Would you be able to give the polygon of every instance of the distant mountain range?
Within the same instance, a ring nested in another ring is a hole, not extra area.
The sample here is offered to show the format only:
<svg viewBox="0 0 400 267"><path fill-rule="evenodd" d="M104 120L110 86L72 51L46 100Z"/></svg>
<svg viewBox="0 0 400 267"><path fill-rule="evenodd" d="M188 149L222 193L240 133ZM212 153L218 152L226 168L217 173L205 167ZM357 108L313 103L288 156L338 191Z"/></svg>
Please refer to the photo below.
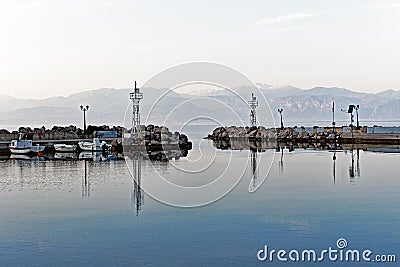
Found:
<svg viewBox="0 0 400 267"><path fill-rule="evenodd" d="M342 109L346 110L349 104L360 105L359 113L361 123L370 125L377 124L383 121L400 121L400 91L389 90L374 94L355 92L347 89L334 87L330 88L320 87L305 90L291 86L284 86L278 87L258 83L259 89L244 87L235 88L235 94L226 90L217 89L213 90L202 90L201 86L192 91L179 93L170 91L166 89L142 88L144 95L141 105L142 122L148 121L155 124L178 125L186 122L199 123L215 123L219 122L224 125L238 124L242 123L247 124L249 111L246 102L250 98L252 91L259 99L259 106L257 112L259 123L268 126L272 126L274 120L279 121L278 108L283 108L284 122L293 125L328 125L332 119L332 102L335 101L336 110L335 115L336 119L347 124L349 120L349 114L339 111ZM91 107L87 113L87 124L130 125L130 115L124 122L125 112L131 113L131 103L129 99L129 93L132 89L121 89L104 88L96 90L88 91L71 95L67 97L53 97L39 100L35 99L21 99L0 94L0 128L15 129L19 126L29 126L34 127L60 125L82 125L82 113L78 106L87 104ZM270 109L262 99L263 95L267 99ZM212 118L212 121L205 118Z"/></svg>

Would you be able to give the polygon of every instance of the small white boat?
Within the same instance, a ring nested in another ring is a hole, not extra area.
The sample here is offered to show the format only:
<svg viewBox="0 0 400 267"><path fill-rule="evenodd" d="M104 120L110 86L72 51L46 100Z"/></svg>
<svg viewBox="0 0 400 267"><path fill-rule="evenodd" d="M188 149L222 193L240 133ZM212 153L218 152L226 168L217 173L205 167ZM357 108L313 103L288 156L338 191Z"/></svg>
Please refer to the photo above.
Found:
<svg viewBox="0 0 400 267"><path fill-rule="evenodd" d="M60 144L54 144L54 149L55 147L56 152L64 152L68 153L75 152L77 148L77 145Z"/></svg>
<svg viewBox="0 0 400 267"><path fill-rule="evenodd" d="M99 142L101 141L97 138L95 138L94 137L93 142L90 142L80 141L78 144L81 150L86 151L98 151L109 150L111 149L111 145L107 144L105 141Z"/></svg>
<svg viewBox="0 0 400 267"><path fill-rule="evenodd" d="M17 140L12 140L11 145L10 143L9 148L12 154L27 154L31 152L38 153L38 152L42 152L45 148L45 146L41 146L37 144L36 146L32 146L32 140L29 140L25 139L25 134L21 133L19 135L19 139Z"/></svg>

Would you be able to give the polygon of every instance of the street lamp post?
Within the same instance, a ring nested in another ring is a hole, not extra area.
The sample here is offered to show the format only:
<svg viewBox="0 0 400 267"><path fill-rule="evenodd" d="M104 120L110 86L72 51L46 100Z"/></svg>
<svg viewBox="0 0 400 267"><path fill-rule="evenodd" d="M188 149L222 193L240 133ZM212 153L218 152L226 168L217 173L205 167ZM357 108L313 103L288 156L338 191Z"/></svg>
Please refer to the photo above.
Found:
<svg viewBox="0 0 400 267"><path fill-rule="evenodd" d="M284 129L283 122L282 114L283 110L282 107L280 110L278 107L278 111L280 114L281 129L283 130Z"/></svg>
<svg viewBox="0 0 400 267"><path fill-rule="evenodd" d="M88 111L89 107L89 105L86 105L85 108L82 104L80 107L81 111L83 111L83 115L84 129L84 136L86 139L86 111Z"/></svg>

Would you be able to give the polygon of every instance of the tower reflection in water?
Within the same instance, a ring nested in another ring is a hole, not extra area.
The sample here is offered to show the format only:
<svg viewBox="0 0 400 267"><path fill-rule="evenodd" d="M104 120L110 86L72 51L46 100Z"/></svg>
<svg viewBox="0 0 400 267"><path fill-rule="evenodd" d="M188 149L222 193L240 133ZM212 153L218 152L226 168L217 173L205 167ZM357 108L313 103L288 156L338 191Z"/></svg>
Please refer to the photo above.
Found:
<svg viewBox="0 0 400 267"><path fill-rule="evenodd" d="M142 188L142 165L154 162L167 162L172 159L178 160L182 157L186 157L188 154L188 149L180 149L178 148L173 150L155 151L142 151L134 152L130 151L125 154L125 159L132 165L132 169L131 169L133 177L133 188L131 194L131 205L136 211L136 215L139 215L139 213L142 209L144 204L144 192ZM167 168L166 163L163 167ZM163 165L157 165L159 167Z"/></svg>
<svg viewBox="0 0 400 267"><path fill-rule="evenodd" d="M352 145L350 149L351 159L351 163L349 167L349 171L350 183L353 185L355 185L355 176L360 177L360 160L359 162L360 156L360 149L358 148L357 147L355 152L353 147ZM356 165L355 162L355 160L356 161ZM356 156L356 160L355 159Z"/></svg>
<svg viewBox="0 0 400 267"><path fill-rule="evenodd" d="M258 177L257 159L257 150L253 149L251 149L250 152L250 156L251 172L252 174L251 178L253 186L253 189L255 189L256 185L256 181Z"/></svg>
<svg viewBox="0 0 400 267"><path fill-rule="evenodd" d="M132 162L132 168L133 172L132 175L134 176L133 183L133 190L131 196L131 204L136 210L136 215L138 215L144 204L144 195L141 186L141 158L140 153L134 153L131 158Z"/></svg>

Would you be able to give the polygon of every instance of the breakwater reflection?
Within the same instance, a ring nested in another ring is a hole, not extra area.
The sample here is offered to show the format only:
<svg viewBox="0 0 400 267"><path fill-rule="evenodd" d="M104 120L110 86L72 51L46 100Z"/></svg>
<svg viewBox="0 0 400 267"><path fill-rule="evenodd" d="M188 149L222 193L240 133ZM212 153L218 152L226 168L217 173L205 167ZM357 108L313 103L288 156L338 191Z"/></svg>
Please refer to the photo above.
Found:
<svg viewBox="0 0 400 267"><path fill-rule="evenodd" d="M396 145L366 144L344 144L340 145L336 144L316 143L304 143L282 142L271 142L267 140L251 140L244 138L240 139L216 140L212 141L215 148L220 150L243 151L249 151L248 158L250 165L251 172L250 176L255 187L255 182L259 176L257 164L261 163L257 159L259 154L264 153L270 150L274 150L278 168L278 174L283 176L285 168L284 169L285 154L294 153L304 151L324 151L332 154L332 169L330 172L332 173L333 185L336 185L337 173L337 161L339 157L348 162L348 167L347 176L351 185L356 185L356 180L361 177L361 158L360 153L361 151L369 153L393 153L400 154L400 146Z"/></svg>

